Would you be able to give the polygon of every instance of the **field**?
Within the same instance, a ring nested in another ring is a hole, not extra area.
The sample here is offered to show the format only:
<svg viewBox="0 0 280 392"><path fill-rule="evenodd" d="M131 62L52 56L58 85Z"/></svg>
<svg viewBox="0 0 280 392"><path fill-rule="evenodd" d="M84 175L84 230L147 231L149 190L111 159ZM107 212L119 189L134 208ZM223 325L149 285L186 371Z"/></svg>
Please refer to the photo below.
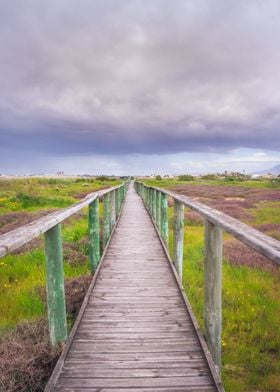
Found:
<svg viewBox="0 0 280 392"><path fill-rule="evenodd" d="M222 377L227 392L247 392L280 391L280 329L279 320L280 298L280 277L279 268L266 259L228 235L224 234L223 295ZM269 181L236 181L232 184L217 180L191 181L185 182L165 179L145 181L151 185L169 189L193 198L238 219L279 240L280 236L280 185ZM203 331L203 222L199 215L185 208L185 222L183 284L200 325ZM169 216L170 220L169 224L172 229L173 208L170 200ZM170 228L170 240L169 248L172 255L172 231Z"/></svg>
<svg viewBox="0 0 280 392"><path fill-rule="evenodd" d="M223 330L222 353L223 363L222 376L227 392L249 392L280 391L280 330L279 317L280 299L279 295L280 283L279 268L264 258L232 238L224 234L223 292ZM0 260L0 373L5 371L6 379L2 385L0 376L0 390L12 391L15 385L21 390L37 390L38 379L43 385L46 375L41 372L42 367L51 369L58 353L49 351L45 299L45 274L43 242L40 237L12 254ZM167 188L194 198L226 213L280 240L280 184L269 180L228 182L219 180L187 181L168 180L148 181L150 185ZM118 181L83 179L46 179L29 178L20 180L0 180L0 235L57 209L67 207L93 191L118 184ZM63 233L68 321L71 326L89 282L87 223L87 211L85 210L68 219L63 225ZM201 327L203 330L203 222L198 214L185 209L185 236L183 284ZM170 251L172 255L172 230L173 208L170 200L169 214L170 222ZM11 374L15 377L7 387L7 380ZM29 389L19 388L22 384L29 385ZM34 363L29 360L32 355L36 358ZM27 370L23 367L28 363Z"/></svg>

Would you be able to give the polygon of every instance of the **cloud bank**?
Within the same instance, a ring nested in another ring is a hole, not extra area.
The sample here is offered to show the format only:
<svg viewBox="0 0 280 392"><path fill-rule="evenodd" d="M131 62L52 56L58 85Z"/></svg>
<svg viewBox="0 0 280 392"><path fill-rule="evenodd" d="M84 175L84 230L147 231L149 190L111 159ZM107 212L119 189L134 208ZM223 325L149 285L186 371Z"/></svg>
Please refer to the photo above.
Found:
<svg viewBox="0 0 280 392"><path fill-rule="evenodd" d="M3 162L9 154L25 151L25 157L40 153L49 156L85 156L95 154L168 154L190 152L227 152L239 148L257 148L280 151L279 129L280 119L280 53L279 48L280 26L280 2L276 0L232 0L154 1L126 0L120 1L108 0L51 0L47 2L35 0L16 0L9 2L2 0L0 4L0 53L1 61L0 84L0 152Z"/></svg>

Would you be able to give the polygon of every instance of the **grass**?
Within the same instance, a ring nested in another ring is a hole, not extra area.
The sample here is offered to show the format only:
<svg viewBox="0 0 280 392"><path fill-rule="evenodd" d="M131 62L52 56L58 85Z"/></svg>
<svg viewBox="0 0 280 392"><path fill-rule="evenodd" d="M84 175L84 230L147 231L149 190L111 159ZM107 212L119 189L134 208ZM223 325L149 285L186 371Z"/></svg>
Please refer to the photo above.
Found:
<svg viewBox="0 0 280 392"><path fill-rule="evenodd" d="M68 179L54 179L32 178L22 179L10 180L0 179L0 214L17 211L35 211L40 209L59 208L66 207L76 202L84 195L104 187L116 186L121 182L114 179L96 180L90 178Z"/></svg>
<svg viewBox="0 0 280 392"><path fill-rule="evenodd" d="M31 250L9 255L0 260L0 332L14 327L19 323L25 320L32 320L46 314L46 310L42 297L42 290L45 286L45 260L42 240ZM115 185L120 182L114 181L93 181L89 179L67 180L47 179L28 179L8 181L0 180L0 204L0 214L24 210L28 213L37 210L52 208L62 208L78 200L79 193L91 192L101 187ZM62 233L65 259L64 266L65 278L73 278L89 273L88 250L88 242L87 238L88 230L87 207L78 214L68 219L62 226ZM102 218L102 203L99 210ZM3 194L5 199L3 203Z"/></svg>
<svg viewBox="0 0 280 392"><path fill-rule="evenodd" d="M228 181L224 179L206 180L201 179L197 179L192 181L180 181L176 178L172 179L168 179L162 178L162 180L151 179L147 180L145 179L145 183L150 186L154 186L162 188L167 188L171 189L177 186L188 185L207 185L233 186L237 186L253 188L274 189L280 189L280 179L263 179L245 180L239 181L241 180Z"/></svg>
<svg viewBox="0 0 280 392"><path fill-rule="evenodd" d="M280 283L280 271L271 272L256 268L251 268L245 265L234 266L226 258L223 262L222 293L223 318L222 347L222 379L226 392L265 392L275 392L280 391L280 328L279 319L280 299L279 295ZM183 285L203 333L203 310L204 262L203 223L193 222L185 219L184 244ZM280 224L280 202L259 203L253 208L253 219L250 224L260 224L273 223ZM169 206L169 249L171 256L173 253L173 208ZM225 239L230 238L226 234Z"/></svg>

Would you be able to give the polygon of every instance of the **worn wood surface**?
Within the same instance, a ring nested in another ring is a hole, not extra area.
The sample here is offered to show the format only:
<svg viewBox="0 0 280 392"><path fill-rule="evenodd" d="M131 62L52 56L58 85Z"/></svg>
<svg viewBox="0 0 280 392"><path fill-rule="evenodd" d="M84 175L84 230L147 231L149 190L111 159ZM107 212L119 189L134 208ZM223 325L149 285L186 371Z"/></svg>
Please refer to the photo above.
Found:
<svg viewBox="0 0 280 392"><path fill-rule="evenodd" d="M45 243L46 265L46 284L48 316L50 339L52 345L54 346L58 343L64 342L67 338L67 328L66 311L64 287L63 255L62 250L62 243L61 224L59 224L45 232Z"/></svg>
<svg viewBox="0 0 280 392"><path fill-rule="evenodd" d="M86 390L103 392L130 391L152 392L218 391L190 315L163 248L149 216L142 203L141 199L131 186L128 192L120 219L102 262L94 285L88 295L87 303L71 341L70 349L63 358L62 369L56 375L55 391L81 391Z"/></svg>
<svg viewBox="0 0 280 392"><path fill-rule="evenodd" d="M99 211L99 198L96 198L93 202L89 204L89 213L88 217L89 227L89 253L90 265L91 273L93 274L97 267L98 263L100 259L100 234Z"/></svg>
<svg viewBox="0 0 280 392"><path fill-rule="evenodd" d="M204 278L204 313L205 335L207 341L214 361L217 367L221 368L221 344L222 322L222 241L222 230L212 223L205 219L205 249Z"/></svg>

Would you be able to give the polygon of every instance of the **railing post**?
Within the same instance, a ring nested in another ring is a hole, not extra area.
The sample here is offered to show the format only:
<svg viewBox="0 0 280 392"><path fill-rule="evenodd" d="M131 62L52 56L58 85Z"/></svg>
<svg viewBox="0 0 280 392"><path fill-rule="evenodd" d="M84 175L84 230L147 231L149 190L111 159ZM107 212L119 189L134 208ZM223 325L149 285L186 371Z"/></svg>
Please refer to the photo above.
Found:
<svg viewBox="0 0 280 392"><path fill-rule="evenodd" d="M183 250L184 228L184 205L174 200L174 261L175 267L178 273L182 280L183 255Z"/></svg>
<svg viewBox="0 0 280 392"><path fill-rule="evenodd" d="M167 196L163 193L162 192L161 199L161 234L162 238L164 241L166 246L168 247L169 242L168 219L168 203Z"/></svg>
<svg viewBox="0 0 280 392"><path fill-rule="evenodd" d="M108 193L104 195L103 202L103 251L109 239L110 235L110 194Z"/></svg>
<svg viewBox="0 0 280 392"><path fill-rule="evenodd" d="M63 259L61 228L61 224L58 224L49 230L44 234L45 242L46 272L46 283L47 299L48 315L50 339L52 346L65 341L67 338L67 325L65 301L64 282Z"/></svg>
<svg viewBox="0 0 280 392"><path fill-rule="evenodd" d="M93 202L89 204L89 248L90 270L93 275L95 271L97 266L100 259L100 240L99 217L99 198L96 198Z"/></svg>
<svg viewBox="0 0 280 392"><path fill-rule="evenodd" d="M115 195L116 211L116 219L117 219L120 213L120 188L117 188L115 191Z"/></svg>
<svg viewBox="0 0 280 392"><path fill-rule="evenodd" d="M222 319L222 230L211 222L206 219L205 222L205 253L204 276L204 313L205 335L211 353L215 364L220 370L221 362L221 341Z"/></svg>
<svg viewBox="0 0 280 392"><path fill-rule="evenodd" d="M160 232L161 224L161 192L159 191L157 191L157 202L156 204L157 206L156 221L158 229Z"/></svg>
<svg viewBox="0 0 280 392"><path fill-rule="evenodd" d="M157 199L156 195L156 191L157 190L153 189L153 197L152 212L152 216L154 220L155 222L156 220L156 203Z"/></svg>
<svg viewBox="0 0 280 392"><path fill-rule="evenodd" d="M116 221L116 209L115 194L115 190L112 190L110 193L110 231L112 232L113 229L115 225Z"/></svg>

